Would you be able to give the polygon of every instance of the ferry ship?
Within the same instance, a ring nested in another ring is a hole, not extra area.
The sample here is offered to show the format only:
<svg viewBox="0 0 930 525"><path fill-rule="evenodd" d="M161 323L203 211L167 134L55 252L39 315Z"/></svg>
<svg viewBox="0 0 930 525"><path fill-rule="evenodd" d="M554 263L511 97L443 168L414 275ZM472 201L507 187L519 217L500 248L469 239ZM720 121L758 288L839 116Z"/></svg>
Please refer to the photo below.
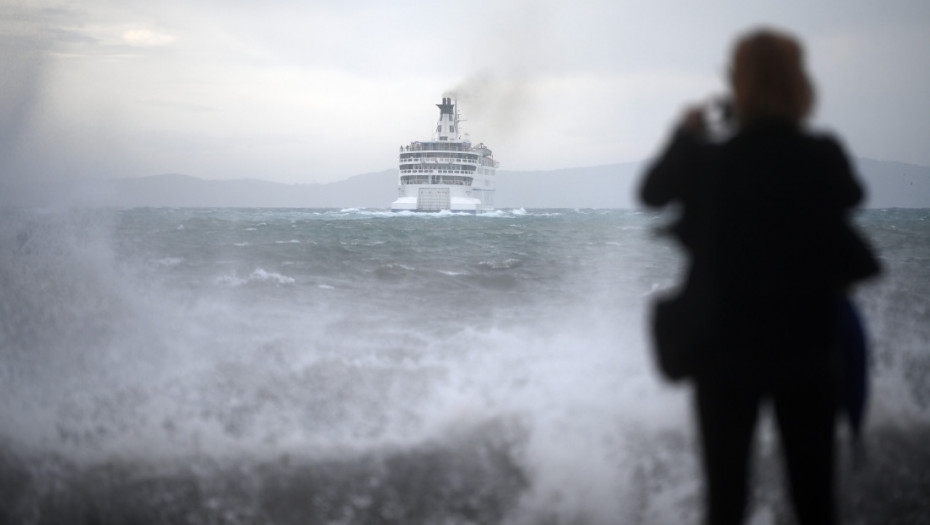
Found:
<svg viewBox="0 0 930 525"><path fill-rule="evenodd" d="M494 209L495 177L497 164L490 149L481 143L473 146L468 138L463 139L459 133L460 120L457 105L453 99L444 97L441 104L437 104L441 114L432 141L415 141L400 147L398 197L391 205L391 211L439 212L444 210L475 213Z"/></svg>

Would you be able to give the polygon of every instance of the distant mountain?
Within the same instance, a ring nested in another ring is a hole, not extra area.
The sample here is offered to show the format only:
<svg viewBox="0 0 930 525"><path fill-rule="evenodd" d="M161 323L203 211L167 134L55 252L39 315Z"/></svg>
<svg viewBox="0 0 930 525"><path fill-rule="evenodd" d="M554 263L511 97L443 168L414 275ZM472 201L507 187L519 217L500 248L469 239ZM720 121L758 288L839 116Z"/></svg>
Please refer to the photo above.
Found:
<svg viewBox="0 0 930 525"><path fill-rule="evenodd" d="M169 174L118 180L0 185L0 205L48 206L57 203L72 205L136 207L238 207L359 208L387 209L396 196L397 178L396 169L358 175L341 181L325 184L284 184L250 179L214 181L176 174ZM645 163L628 163L602 166L540 171L499 171L496 205L501 208L636 208L635 192ZM857 158L856 165L868 192L866 206L871 208L908 207L930 208L930 167Z"/></svg>
<svg viewBox="0 0 930 525"><path fill-rule="evenodd" d="M386 207L396 192L396 173L393 169L380 172L358 175L345 180L326 184L284 184L250 179L219 181L209 181L181 175L162 175L113 181L118 202L122 206L137 207L141 206L210 207L299 207L314 208L341 207Z"/></svg>
<svg viewBox="0 0 930 525"><path fill-rule="evenodd" d="M250 179L228 180L206 180L179 174L167 174L103 181L78 181L13 184L0 184L0 205L50 206L57 205L139 207L280 207L313 208L347 207L386 208L396 195L396 170L387 170L355 176L345 180L326 184L286 184Z"/></svg>
<svg viewBox="0 0 930 525"><path fill-rule="evenodd" d="M497 207L510 208L636 208L635 191L642 172L642 163L628 163L593 167L564 169L545 171L499 171L498 186L495 199Z"/></svg>

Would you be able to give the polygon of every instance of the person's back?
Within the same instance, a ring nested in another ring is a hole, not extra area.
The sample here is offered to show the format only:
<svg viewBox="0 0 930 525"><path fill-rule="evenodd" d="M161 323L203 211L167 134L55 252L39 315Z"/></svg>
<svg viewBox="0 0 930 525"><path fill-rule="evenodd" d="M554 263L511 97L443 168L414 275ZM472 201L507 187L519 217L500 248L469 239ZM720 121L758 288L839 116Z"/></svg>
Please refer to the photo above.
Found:
<svg viewBox="0 0 930 525"><path fill-rule="evenodd" d="M740 342L766 347L773 346L778 353L810 352L812 347L825 351L829 345L830 317L839 285L833 281L836 262L833 245L846 218L846 211L861 198L861 191L851 176L840 149L832 140L808 135L788 121L767 120L753 123L720 148L719 156L713 167L716 205L713 225L713 263L721 323L727 328L723 334L727 347ZM756 347L753 352L760 355L762 349Z"/></svg>

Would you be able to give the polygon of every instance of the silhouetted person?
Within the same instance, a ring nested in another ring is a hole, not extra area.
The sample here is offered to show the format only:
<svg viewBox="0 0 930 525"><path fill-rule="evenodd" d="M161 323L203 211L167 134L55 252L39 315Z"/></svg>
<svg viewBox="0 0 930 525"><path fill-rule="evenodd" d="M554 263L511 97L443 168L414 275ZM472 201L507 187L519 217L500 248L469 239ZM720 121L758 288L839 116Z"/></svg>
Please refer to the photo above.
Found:
<svg viewBox="0 0 930 525"><path fill-rule="evenodd" d="M709 141L701 107L687 111L666 150L647 173L641 188L641 200L654 208L677 202L683 211L671 230L690 256L686 287L699 291L693 314L703 322L706 338L687 377L694 381L706 487L706 522L714 525L742 523L745 515L751 444L760 404L770 400L776 417L794 508L801 524L836 524L833 481L837 378L832 345L835 318L849 285L879 271L874 258L849 224L848 213L864 196L853 175L846 155L835 139L807 131L803 125L813 103L813 90L804 70L802 48L793 38L772 30L758 30L743 37L736 45L730 73L735 131L727 140Z"/></svg>

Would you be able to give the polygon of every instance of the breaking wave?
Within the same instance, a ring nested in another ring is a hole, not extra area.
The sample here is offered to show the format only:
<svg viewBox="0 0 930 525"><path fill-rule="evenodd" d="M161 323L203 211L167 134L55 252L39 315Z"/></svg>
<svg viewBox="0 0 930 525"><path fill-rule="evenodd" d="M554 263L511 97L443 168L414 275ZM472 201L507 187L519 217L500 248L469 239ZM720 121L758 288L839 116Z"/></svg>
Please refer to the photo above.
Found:
<svg viewBox="0 0 930 525"><path fill-rule="evenodd" d="M643 332L645 295L674 283L681 268L674 248L653 239L657 216L630 212L522 211L485 219L377 213L360 210L139 210L36 213L2 210L0 220L0 523L581 523L674 523L699 521L701 492L687 390L660 382L651 364ZM930 424L930 228L907 211L875 211L859 218L882 254L887 274L856 293L872 334L874 391L868 440L870 463L856 471L843 459L843 510L851 523L918 522L927 509ZM788 519L771 425L760 430L754 520L779 524Z"/></svg>

